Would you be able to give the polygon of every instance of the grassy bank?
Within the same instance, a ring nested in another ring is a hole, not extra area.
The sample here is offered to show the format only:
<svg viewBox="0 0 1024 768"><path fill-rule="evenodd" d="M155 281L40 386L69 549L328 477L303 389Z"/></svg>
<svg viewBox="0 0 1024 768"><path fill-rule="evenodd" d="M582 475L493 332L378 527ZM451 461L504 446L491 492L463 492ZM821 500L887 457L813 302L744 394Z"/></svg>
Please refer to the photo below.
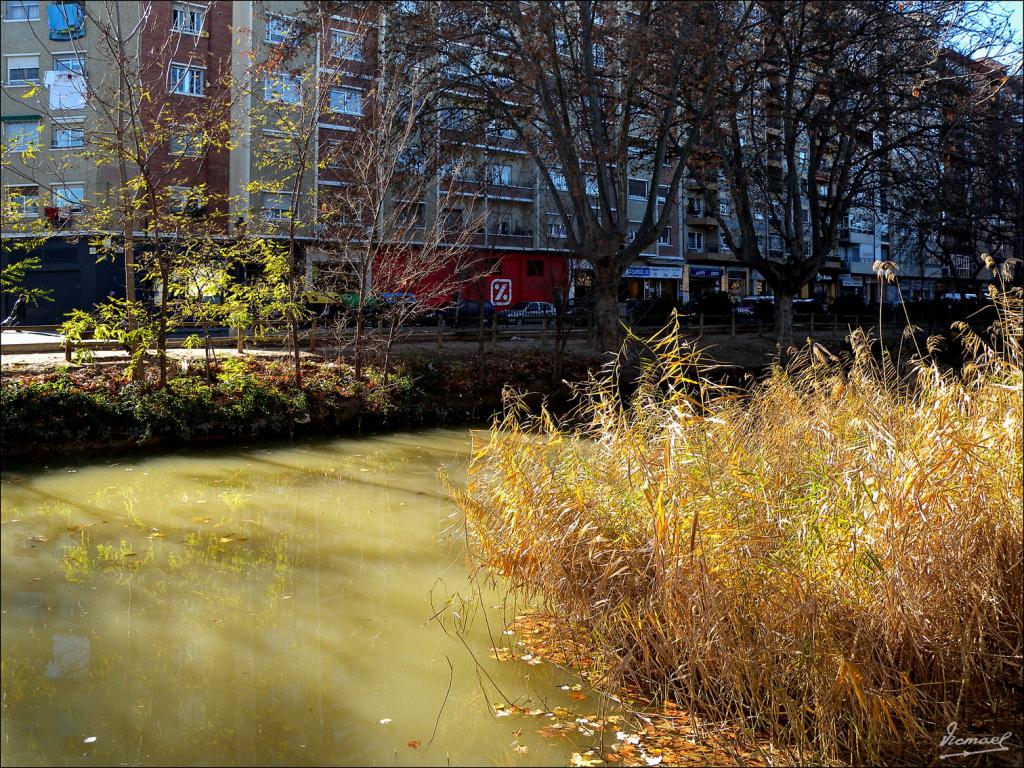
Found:
<svg viewBox="0 0 1024 768"><path fill-rule="evenodd" d="M795 762L884 762L933 758L950 721L996 733L1000 718L1019 718L1022 640L1022 408L1021 305L1019 295L1005 298L994 341L966 334L974 358L960 370L943 370L925 350L906 361L880 360L864 334L852 335L852 359L840 361L818 346L805 350L789 371L778 371L746 393L731 393L688 377L696 360L667 333L655 343L661 357L628 407L622 407L609 383L591 382L583 429L566 431L550 419L511 415L475 447L468 488L456 495L473 533L481 566L506 576L515 594L557 617L589 649L607 687L636 687L655 699L667 698L700 717L739 728L755 741L767 737Z"/></svg>
<svg viewBox="0 0 1024 768"><path fill-rule="evenodd" d="M560 399L568 396L568 391L552 384L546 355L522 355L516 358L492 358L482 368L475 358L407 356L385 383L372 367L362 381L356 381L351 365L345 359L304 361L302 388L293 385L290 361L264 357L222 358L208 382L200 366L176 373L165 388L157 388L154 369L141 381L129 382L124 366L62 366L42 373L22 374L5 371L0 386L0 426L3 456L30 456L60 452L257 438L285 438L301 434L326 434L371 428L398 427L485 420L500 408L503 388L507 385ZM591 361L571 360L566 376L585 377Z"/></svg>

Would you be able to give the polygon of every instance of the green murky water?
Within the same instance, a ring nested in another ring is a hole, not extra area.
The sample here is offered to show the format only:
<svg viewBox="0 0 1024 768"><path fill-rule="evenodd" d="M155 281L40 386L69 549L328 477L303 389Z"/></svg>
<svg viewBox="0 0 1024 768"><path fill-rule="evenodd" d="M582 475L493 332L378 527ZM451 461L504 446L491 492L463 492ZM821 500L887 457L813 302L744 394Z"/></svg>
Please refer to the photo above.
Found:
<svg viewBox="0 0 1024 768"><path fill-rule="evenodd" d="M444 611L448 633L432 617L452 593L468 594L465 553L457 518L438 478L441 465L456 479L464 476L470 438L465 431L437 431L162 456L115 459L5 471L2 477L2 746L3 764L84 765L224 765L559 764L597 742L577 732L554 740L537 735L544 717L495 717L493 706L504 695L520 706L596 711L595 696L577 702L557 686L574 680L547 664L501 663L488 655L493 642L514 641L500 632L509 614L488 595L461 640L453 631L457 617Z"/></svg>

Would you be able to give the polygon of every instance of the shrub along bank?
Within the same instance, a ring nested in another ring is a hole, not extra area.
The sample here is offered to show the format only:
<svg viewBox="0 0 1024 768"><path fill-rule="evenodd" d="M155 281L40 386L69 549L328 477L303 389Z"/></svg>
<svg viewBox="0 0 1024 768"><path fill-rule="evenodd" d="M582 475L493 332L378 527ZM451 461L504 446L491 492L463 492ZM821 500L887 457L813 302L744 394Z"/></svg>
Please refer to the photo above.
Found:
<svg viewBox="0 0 1024 768"><path fill-rule="evenodd" d="M548 356L527 353L514 359L494 357L483 366L474 358L409 358L384 382L373 368L358 382L347 362L304 362L303 387L292 384L292 369L283 361L261 358L229 358L217 364L211 382L197 369L171 378L165 388L157 388L155 378L129 383L122 368L86 366L60 368L45 374L21 376L5 373L0 388L0 424L3 456L24 456L107 447L145 446L249 438L321 434L371 428L479 421L500 410L503 389L507 386L551 397L557 403L570 395L563 385L552 387ZM585 377L592 361L571 361L564 377Z"/></svg>

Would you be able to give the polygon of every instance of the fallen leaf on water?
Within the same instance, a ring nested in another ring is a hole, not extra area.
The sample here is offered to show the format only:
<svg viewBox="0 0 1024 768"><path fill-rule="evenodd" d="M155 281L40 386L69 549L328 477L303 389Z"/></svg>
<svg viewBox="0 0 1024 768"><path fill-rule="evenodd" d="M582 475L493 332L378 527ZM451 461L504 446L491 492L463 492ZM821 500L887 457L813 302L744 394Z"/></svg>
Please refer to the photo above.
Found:
<svg viewBox="0 0 1024 768"><path fill-rule="evenodd" d="M83 739L84 743L93 743L97 741L97 737L95 736L90 736Z"/></svg>
<svg viewBox="0 0 1024 768"><path fill-rule="evenodd" d="M192 522L204 523L208 523L212 522L212 518L208 517L196 516L192 518Z"/></svg>
<svg viewBox="0 0 1024 768"><path fill-rule="evenodd" d="M659 765L663 759L661 755L652 757L648 756L644 757L647 766L654 766Z"/></svg>
<svg viewBox="0 0 1024 768"><path fill-rule="evenodd" d="M583 767L598 766L603 762L600 758L592 756L592 754L585 755L578 753L573 753L571 760L571 766Z"/></svg>
<svg viewBox="0 0 1024 768"><path fill-rule="evenodd" d="M414 740L416 739L408 741L408 747L415 749L420 748L418 747L422 744L420 740Z"/></svg>
<svg viewBox="0 0 1024 768"><path fill-rule="evenodd" d="M492 647L489 652L491 657L499 661L507 661L512 659L512 654L509 649L502 647Z"/></svg>
<svg viewBox="0 0 1024 768"><path fill-rule="evenodd" d="M44 536L33 536L29 538L31 541L39 543L44 543L48 541L48 538Z"/></svg>
<svg viewBox="0 0 1024 768"><path fill-rule="evenodd" d="M231 535L219 538L219 543L228 543L233 541L234 540Z"/></svg>
<svg viewBox="0 0 1024 768"><path fill-rule="evenodd" d="M516 744L513 749L518 753L527 753L528 749L526 745Z"/></svg>
<svg viewBox="0 0 1024 768"><path fill-rule="evenodd" d="M572 692L569 697L574 700L581 701L587 699L586 694L579 692Z"/></svg>
<svg viewBox="0 0 1024 768"><path fill-rule="evenodd" d="M162 532L154 532L147 536L148 539L152 539L156 538L165 537L165 534Z"/></svg>
<svg viewBox="0 0 1024 768"><path fill-rule="evenodd" d="M387 725L391 723L393 719L389 718L384 718L380 720L379 719L379 724L382 725Z"/></svg>

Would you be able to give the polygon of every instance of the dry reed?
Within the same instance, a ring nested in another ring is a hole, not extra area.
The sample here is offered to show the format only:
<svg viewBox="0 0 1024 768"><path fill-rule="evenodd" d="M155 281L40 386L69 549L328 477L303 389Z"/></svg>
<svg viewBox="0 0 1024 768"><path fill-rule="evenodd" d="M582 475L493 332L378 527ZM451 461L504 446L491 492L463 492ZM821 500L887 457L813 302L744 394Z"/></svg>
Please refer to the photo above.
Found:
<svg viewBox="0 0 1024 768"><path fill-rule="evenodd" d="M942 371L926 352L900 365L875 357L872 339L859 330L852 335L853 358L841 362L816 344L805 348L787 371L778 369L747 392L729 392L693 374L701 362L670 327L650 342L658 357L629 405L620 404L613 382L596 378L582 388L584 425L563 429L547 413L532 419L514 405L475 446L469 484L455 495L466 517L482 567L504 575L517 595L558 616L592 648L610 686L631 683L713 721L727 721L785 748L794 762L919 760L933 753L947 724L973 711L1006 707L1003 697L1022 680L1022 376L1020 291L997 295L1000 316L989 342L962 328L972 359L959 371Z"/></svg>

